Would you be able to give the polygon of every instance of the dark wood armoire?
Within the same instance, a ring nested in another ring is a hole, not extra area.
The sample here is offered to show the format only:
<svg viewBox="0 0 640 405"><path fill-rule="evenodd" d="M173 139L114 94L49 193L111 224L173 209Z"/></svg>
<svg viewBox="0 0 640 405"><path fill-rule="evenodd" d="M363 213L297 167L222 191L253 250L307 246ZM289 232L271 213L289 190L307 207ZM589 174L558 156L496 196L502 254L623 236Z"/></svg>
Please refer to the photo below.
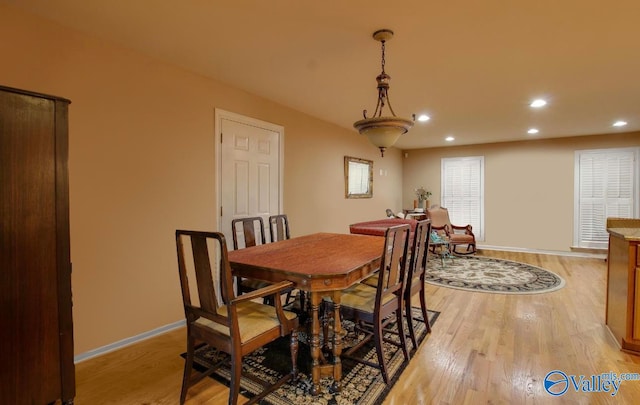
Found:
<svg viewBox="0 0 640 405"><path fill-rule="evenodd" d="M68 100L61 98L0 86L0 254L0 402L13 405L28 404L72 403L75 395L75 378L73 338L69 225L68 170Z"/></svg>

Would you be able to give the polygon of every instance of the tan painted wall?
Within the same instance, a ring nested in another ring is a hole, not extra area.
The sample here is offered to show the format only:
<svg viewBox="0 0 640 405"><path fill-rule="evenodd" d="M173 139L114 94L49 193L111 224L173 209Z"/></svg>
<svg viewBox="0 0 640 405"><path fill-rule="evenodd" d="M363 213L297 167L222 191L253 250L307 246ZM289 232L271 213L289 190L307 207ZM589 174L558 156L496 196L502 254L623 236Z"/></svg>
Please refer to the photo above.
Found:
<svg viewBox="0 0 640 405"><path fill-rule="evenodd" d="M408 157L404 159L403 202L405 207L411 207L415 198L414 189L422 185L432 192L431 204L439 204L441 196L441 159L449 157L484 156L485 172L485 239L479 245L569 252L573 242L574 190L574 157L577 150L629 147L640 147L640 133L626 133L492 144L428 149L407 151Z"/></svg>
<svg viewBox="0 0 640 405"><path fill-rule="evenodd" d="M214 109L218 108L285 126L285 151L284 210L289 216L293 235L300 235L319 231L348 232L348 223L383 217L385 208L401 206L402 161L400 151L392 149L381 160L376 149L352 130L340 128L215 81L160 62L140 54L64 28L6 6L0 6L0 53L0 84L70 98L70 189L75 345L77 355L183 319L173 235L176 228L215 230L215 200L216 168L214 145ZM349 201L344 198L343 166L344 154L374 160L374 199ZM387 176L378 176L379 169L387 169Z"/></svg>

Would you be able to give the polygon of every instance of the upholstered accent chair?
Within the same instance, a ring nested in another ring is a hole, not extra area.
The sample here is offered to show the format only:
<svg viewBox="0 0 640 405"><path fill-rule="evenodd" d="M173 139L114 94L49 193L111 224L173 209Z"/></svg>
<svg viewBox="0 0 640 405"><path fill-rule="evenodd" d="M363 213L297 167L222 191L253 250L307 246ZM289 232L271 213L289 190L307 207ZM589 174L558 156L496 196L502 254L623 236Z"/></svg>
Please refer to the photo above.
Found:
<svg viewBox="0 0 640 405"><path fill-rule="evenodd" d="M229 404L235 405L238 400L242 370L242 357L281 337L290 335L292 372L274 383L270 381L263 381L264 391L246 403L253 404L289 380L297 378L297 363L298 341L297 337L298 319L295 313L284 310L280 300L276 298L284 291L292 286L292 282L281 282L244 294L236 296L234 292L231 270L227 254L227 247L224 234L216 232L205 232L176 230L176 239L179 275L187 328L187 352L179 404L184 404L189 388L194 384L215 371L224 362L219 362L206 372L197 374L192 377L195 347L197 343L203 342L220 351L230 355L231 370ZM270 295L273 306L264 304L256 300Z"/></svg>
<svg viewBox="0 0 640 405"><path fill-rule="evenodd" d="M475 236L473 233L471 225L460 226L451 224L449 217L448 209L434 204L432 207L427 209L427 218L431 220L432 229L437 231L445 235L449 241L450 246L453 253L465 255L476 253L476 245ZM462 248L466 246L466 250L458 250Z"/></svg>

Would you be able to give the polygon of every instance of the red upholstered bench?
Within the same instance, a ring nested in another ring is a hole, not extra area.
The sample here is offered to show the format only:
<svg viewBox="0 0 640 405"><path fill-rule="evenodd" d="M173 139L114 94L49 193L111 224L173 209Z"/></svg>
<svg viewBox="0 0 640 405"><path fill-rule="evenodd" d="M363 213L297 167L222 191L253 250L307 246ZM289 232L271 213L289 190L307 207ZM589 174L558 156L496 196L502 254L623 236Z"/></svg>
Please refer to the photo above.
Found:
<svg viewBox="0 0 640 405"><path fill-rule="evenodd" d="M412 219L390 218L383 219L350 224L350 233L355 234L361 234L379 236L383 236L387 228L402 224L409 224L411 229L411 234L414 233L418 221Z"/></svg>

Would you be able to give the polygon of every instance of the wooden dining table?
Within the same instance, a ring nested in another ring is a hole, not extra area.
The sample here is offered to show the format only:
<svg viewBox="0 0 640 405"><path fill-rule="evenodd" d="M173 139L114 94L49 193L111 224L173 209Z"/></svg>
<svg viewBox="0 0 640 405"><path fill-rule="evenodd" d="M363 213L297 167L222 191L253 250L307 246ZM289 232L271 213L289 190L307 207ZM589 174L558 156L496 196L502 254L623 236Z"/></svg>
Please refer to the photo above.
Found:
<svg viewBox="0 0 640 405"><path fill-rule="evenodd" d="M307 292L309 296L311 325L311 368L312 380L311 395L320 394L320 379L324 376L333 377L332 390L341 391L342 367L340 357L342 350L342 326L340 320L341 291L362 280L376 271L379 267L385 239L377 236L349 234L323 233L316 233L285 240L232 251L227 254L234 275L272 282L289 281L293 282L296 288ZM319 308L323 297L330 297L334 304L334 327L332 361L328 362L321 361Z"/></svg>

